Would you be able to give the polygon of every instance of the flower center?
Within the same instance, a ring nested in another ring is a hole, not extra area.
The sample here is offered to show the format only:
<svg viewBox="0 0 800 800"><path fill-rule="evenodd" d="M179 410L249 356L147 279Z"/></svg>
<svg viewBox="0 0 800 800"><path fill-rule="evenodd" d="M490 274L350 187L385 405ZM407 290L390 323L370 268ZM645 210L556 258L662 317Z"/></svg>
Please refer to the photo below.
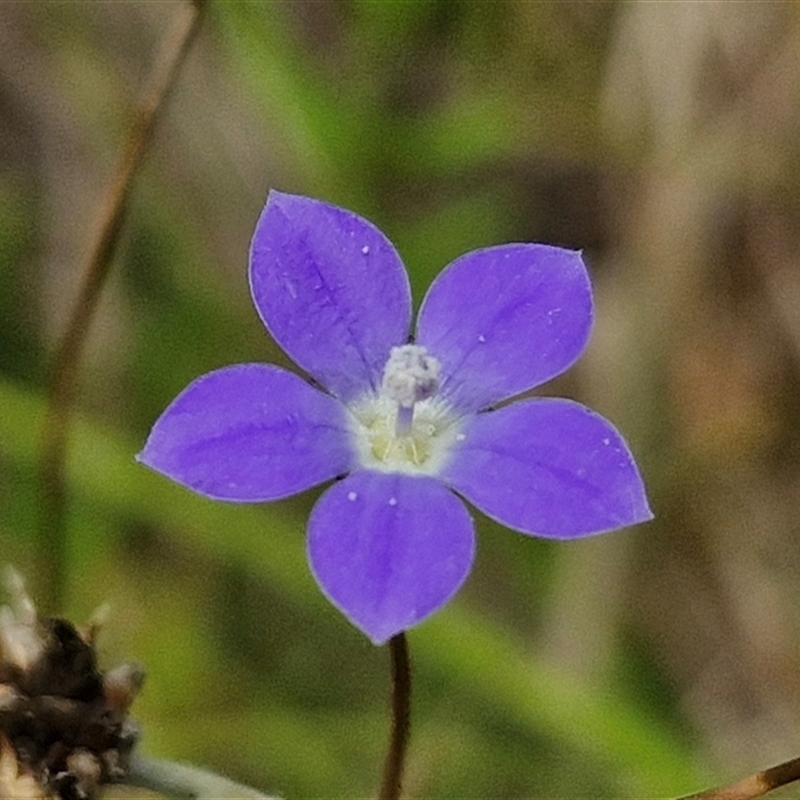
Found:
<svg viewBox="0 0 800 800"><path fill-rule="evenodd" d="M362 467L381 471L423 475L434 475L439 471L458 435L459 419L442 399L436 396L439 385L439 361L428 354L426 348L414 344L393 348L385 368L380 392L363 397L350 407L354 419L353 430L356 448Z"/></svg>

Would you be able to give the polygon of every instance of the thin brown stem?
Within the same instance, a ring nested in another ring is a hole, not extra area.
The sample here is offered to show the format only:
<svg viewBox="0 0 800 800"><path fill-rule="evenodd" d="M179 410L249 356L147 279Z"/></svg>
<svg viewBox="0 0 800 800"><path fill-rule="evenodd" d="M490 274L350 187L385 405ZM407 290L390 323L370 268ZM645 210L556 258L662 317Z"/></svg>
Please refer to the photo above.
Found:
<svg viewBox="0 0 800 800"><path fill-rule="evenodd" d="M401 632L390 639L390 647L392 678L392 726L389 747L385 759L383 777L379 800L397 800L401 797L403 775L409 737L410 723L411 674L409 653L405 634Z"/></svg>
<svg viewBox="0 0 800 800"><path fill-rule="evenodd" d="M76 389L81 356L102 289L108 276L122 225L133 179L149 146L157 120L198 29L205 0L193 0L182 8L165 37L138 105L126 140L122 147L114 177L102 204L97 237L84 273L77 300L55 355L52 375L48 390L48 405L43 427L43 443L40 477L43 494L39 550L42 607L49 613L60 611L65 585L66 535L66 493L64 471L68 440L69 416Z"/></svg>
<svg viewBox="0 0 800 800"><path fill-rule="evenodd" d="M733 784L715 788L681 798L680 800L750 800L761 797L769 792L800 779L800 757L798 757L755 774Z"/></svg>

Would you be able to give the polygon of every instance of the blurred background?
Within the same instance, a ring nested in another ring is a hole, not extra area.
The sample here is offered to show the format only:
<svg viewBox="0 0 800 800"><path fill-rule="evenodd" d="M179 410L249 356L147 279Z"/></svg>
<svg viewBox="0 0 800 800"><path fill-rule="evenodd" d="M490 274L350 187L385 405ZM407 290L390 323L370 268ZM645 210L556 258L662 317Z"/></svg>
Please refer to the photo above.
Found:
<svg viewBox="0 0 800 800"><path fill-rule="evenodd" d="M100 643L104 665L131 658L145 664L149 678L134 710L148 755L193 761L287 798L366 797L375 791L388 729L388 651L374 647L323 600L305 565L304 520L319 491L269 506L235 506L204 501L133 462L156 416L190 380L216 367L242 361L287 362L257 320L245 279L249 240L270 186L352 208L381 226L408 264L417 304L441 267L468 249L511 241L535 241L583 249L596 289L596 326L589 350L576 367L541 391L589 403L623 430L641 465L657 519L649 525L561 545L522 537L478 517L479 553L473 574L453 603L409 635L416 680L407 795L416 798L652 798L694 791L800 755L800 5L790 2L472 2L464 0L212 2L132 192L122 238L81 365L67 467L66 591L60 612L79 623L106 601L112 609ZM34 593L43 591L39 469L46 382L89 256L101 206L146 77L180 2L30 2L0 4L0 558L24 572Z"/></svg>

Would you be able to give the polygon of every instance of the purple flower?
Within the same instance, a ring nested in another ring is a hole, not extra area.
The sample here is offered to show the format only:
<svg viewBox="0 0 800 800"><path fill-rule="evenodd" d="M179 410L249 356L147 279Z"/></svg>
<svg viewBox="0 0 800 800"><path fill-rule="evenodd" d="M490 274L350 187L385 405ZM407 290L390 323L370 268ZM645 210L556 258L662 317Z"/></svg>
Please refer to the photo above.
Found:
<svg viewBox="0 0 800 800"><path fill-rule="evenodd" d="M459 495L496 521L521 533L567 540L651 519L641 478L624 440L606 420L579 404L565 399L523 399L492 411L492 406L541 384L566 370L584 351L592 323L591 287L580 253L543 245L511 244L472 251L455 260L433 282L423 302L411 340L411 292L402 262L388 239L368 221L344 209L302 197L272 192L258 223L251 247L250 284L255 306L272 337L318 385L275 365L241 364L220 369L195 380L170 405L156 423L138 460L208 498L237 502L274 501L338 478L316 502L309 520L308 553L311 569L326 597L377 645L426 618L453 597L471 570L475 548L473 520Z"/></svg>

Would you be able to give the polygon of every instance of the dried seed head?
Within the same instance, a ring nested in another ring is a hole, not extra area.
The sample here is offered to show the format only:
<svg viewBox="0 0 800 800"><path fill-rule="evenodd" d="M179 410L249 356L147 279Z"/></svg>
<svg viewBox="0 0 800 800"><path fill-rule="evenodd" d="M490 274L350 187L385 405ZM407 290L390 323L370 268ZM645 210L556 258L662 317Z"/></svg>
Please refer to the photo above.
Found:
<svg viewBox="0 0 800 800"><path fill-rule="evenodd" d="M124 664L103 673L98 670L94 642L99 626L92 622L83 634L67 621L55 618L39 619L18 573L9 572L6 581L12 596L11 607L0 608L0 798L56 800L93 800L103 784L122 779L127 773L129 758L138 738L138 728L127 717L127 712L143 681L143 669L136 664Z"/></svg>
<svg viewBox="0 0 800 800"><path fill-rule="evenodd" d="M20 800L46 800L47 796L41 785L28 770L21 769L17 754L5 734L0 733L0 797L7 798L13 798Z"/></svg>

